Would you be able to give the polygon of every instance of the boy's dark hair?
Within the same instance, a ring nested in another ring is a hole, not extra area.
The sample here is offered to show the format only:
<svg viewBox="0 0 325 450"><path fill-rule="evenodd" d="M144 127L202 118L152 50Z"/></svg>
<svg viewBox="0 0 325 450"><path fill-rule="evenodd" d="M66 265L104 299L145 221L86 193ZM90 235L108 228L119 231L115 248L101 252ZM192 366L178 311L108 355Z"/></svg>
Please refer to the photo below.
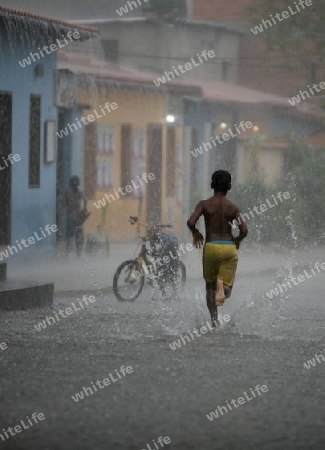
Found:
<svg viewBox="0 0 325 450"><path fill-rule="evenodd" d="M227 171L223 170L219 170L215 172L214 172L212 176L211 184L211 188L213 188L215 192L221 192L225 194L227 193L230 188L231 182L231 174Z"/></svg>

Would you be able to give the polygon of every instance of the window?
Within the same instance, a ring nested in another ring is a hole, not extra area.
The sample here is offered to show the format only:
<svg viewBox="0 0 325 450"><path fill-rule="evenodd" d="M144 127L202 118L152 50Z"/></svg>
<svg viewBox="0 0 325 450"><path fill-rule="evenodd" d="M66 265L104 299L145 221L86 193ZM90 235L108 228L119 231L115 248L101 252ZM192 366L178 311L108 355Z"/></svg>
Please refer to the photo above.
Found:
<svg viewBox="0 0 325 450"><path fill-rule="evenodd" d="M227 61L223 61L222 66L222 80L225 81L230 81L230 63Z"/></svg>
<svg viewBox="0 0 325 450"><path fill-rule="evenodd" d="M108 61L117 63L118 61L118 40L102 40L102 44L105 60Z"/></svg>
<svg viewBox="0 0 325 450"><path fill-rule="evenodd" d="M40 188L40 154L41 112L41 96L32 94L30 97L30 112L29 153L29 188Z"/></svg>
<svg viewBox="0 0 325 450"><path fill-rule="evenodd" d="M190 8L192 6L190 0L151 0L149 6L143 8L144 11L149 10L153 11L160 17L168 16L173 17L187 17L187 12Z"/></svg>
<svg viewBox="0 0 325 450"><path fill-rule="evenodd" d="M130 180L131 170L131 145L132 125L122 124L121 129L121 186L123 187L129 184Z"/></svg>
<svg viewBox="0 0 325 450"><path fill-rule="evenodd" d="M115 156L116 134L116 129L114 125L105 123L101 124L99 123L97 127L97 159L97 189L106 191L113 189L114 185L114 176Z"/></svg>
<svg viewBox="0 0 325 450"><path fill-rule="evenodd" d="M131 174L132 180L136 181L138 176L141 178L146 171L146 129L136 128L133 131L133 140L131 162ZM145 183L144 186L132 192L133 197L143 197L146 189Z"/></svg>
<svg viewBox="0 0 325 450"><path fill-rule="evenodd" d="M11 215L11 189L12 185L11 181L12 179L11 172L12 172L11 165L2 171L1 167L4 168L3 159L6 160L12 151L12 94L10 93L0 91L0 171L0 245L10 245Z"/></svg>
<svg viewBox="0 0 325 450"><path fill-rule="evenodd" d="M167 166L166 183L167 197L173 197L175 194L175 156L175 127L168 127L167 130Z"/></svg>
<svg viewBox="0 0 325 450"><path fill-rule="evenodd" d="M95 197L96 179L97 174L96 169L96 159L97 137L97 123L89 123L85 129L85 134L84 165L84 194L87 199L92 199Z"/></svg>
<svg viewBox="0 0 325 450"><path fill-rule="evenodd" d="M105 124L105 127L101 126L98 130L98 151L102 153L109 154L114 154L115 148L115 127L116 126L112 125Z"/></svg>

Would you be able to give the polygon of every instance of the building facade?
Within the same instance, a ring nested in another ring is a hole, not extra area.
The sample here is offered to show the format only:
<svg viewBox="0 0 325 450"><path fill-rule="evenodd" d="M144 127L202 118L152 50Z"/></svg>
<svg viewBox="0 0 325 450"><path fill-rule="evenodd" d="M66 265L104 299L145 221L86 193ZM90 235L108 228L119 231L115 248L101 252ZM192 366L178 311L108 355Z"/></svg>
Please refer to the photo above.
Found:
<svg viewBox="0 0 325 450"><path fill-rule="evenodd" d="M178 78L177 70L181 79L199 78L216 79L231 82L237 82L237 66L230 63L238 58L239 45L242 32L227 26L205 21L194 21L184 18L175 18L171 21L146 16L130 19L127 15L110 19L89 20L77 22L90 26L98 27L100 31L104 57L107 61L127 67L161 76L167 72L171 73L170 80ZM179 64L191 63L192 57L195 61L195 65L192 70L181 73L178 68ZM199 57L203 51L213 51L216 56L200 63Z"/></svg>
<svg viewBox="0 0 325 450"><path fill-rule="evenodd" d="M62 111L65 110L65 128L73 115L67 112L73 108L83 106L82 116L94 115L96 120L60 139L59 154L63 154L63 168L69 165L69 147L75 145L71 143L74 139L81 140L80 149L79 158L83 160L83 165L77 175L81 175L89 210L91 214L85 225L86 235L95 232L101 219L102 209L107 207L105 228L113 241L123 241L133 238L133 231L128 223L129 216L138 216L147 223L167 223L173 225L178 232L182 227L183 217L183 207L182 203L183 185L183 99L184 95L200 95L200 88L185 85L181 83L158 88L154 84L150 75L121 68L105 62L97 61L75 55L61 53L58 74L58 96L57 101ZM67 177L63 177L62 193L67 186ZM115 104L115 109L104 106ZM70 86L70 93L65 89Z"/></svg>
<svg viewBox="0 0 325 450"><path fill-rule="evenodd" d="M12 245L23 238L27 238L48 224L56 224L56 159L55 155L56 139L54 132L56 128L57 116L55 93L55 74L57 53L53 51L46 54L42 49L45 45L49 46L69 33L78 31L80 39L86 39L93 34L93 30L42 17L37 17L0 7L0 151L2 167L0 174L0 245ZM35 246L53 247L57 237L53 234L35 244ZM4 167L4 163L11 154L20 156L14 163Z"/></svg>

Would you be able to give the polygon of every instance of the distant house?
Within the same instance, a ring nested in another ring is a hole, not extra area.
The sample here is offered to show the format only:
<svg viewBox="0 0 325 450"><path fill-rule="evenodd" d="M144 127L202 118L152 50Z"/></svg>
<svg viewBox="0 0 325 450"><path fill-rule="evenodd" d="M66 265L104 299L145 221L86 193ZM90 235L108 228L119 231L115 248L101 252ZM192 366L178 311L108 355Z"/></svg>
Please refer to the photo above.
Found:
<svg viewBox="0 0 325 450"><path fill-rule="evenodd" d="M185 218L200 199L205 198L211 194L210 179L212 172L219 169L229 170L233 175L236 184L248 182L258 174L262 177L266 185L273 186L283 178L286 152L291 148L287 138L292 133L300 136L301 142L317 147L324 141L324 112L307 104L293 107L286 101L270 94L236 85L212 80L193 79L187 82L201 89L201 96L196 98L184 96L184 126L183 137L184 156L182 189L183 193L183 213ZM250 121L250 128L246 128L245 123Z"/></svg>
<svg viewBox="0 0 325 450"><path fill-rule="evenodd" d="M56 190L58 171L58 164L56 158L56 132L58 112L56 106L55 83L55 73L57 62L57 54L56 50L59 46L72 44L73 39L85 40L96 34L96 30L88 27L78 26L58 20L18 11L0 6L0 159L2 167L10 154L19 155L20 159L2 169L0 173L0 245L11 245L32 235L46 225L56 224L57 196ZM53 234L34 245L52 248L57 237ZM74 171L78 169L72 165L70 170ZM77 33L71 41L68 36L73 37L73 33Z"/></svg>
<svg viewBox="0 0 325 450"><path fill-rule="evenodd" d="M183 73L179 72L181 79L197 78L216 79L235 83L237 79L237 65L232 63L237 59L242 31L227 25L218 24L208 21L197 21L190 19L188 15L165 16L161 17L153 12L142 13L139 17L132 17L126 9L124 13L120 12L106 18L76 21L88 26L95 26L99 28L101 37L104 59L119 65L155 74L160 76L167 72L174 72L174 77L178 78L177 71L179 65L191 62L192 58L198 60L198 56L204 51L212 51L216 54L214 58L197 65L193 69ZM173 80L173 73L169 77Z"/></svg>

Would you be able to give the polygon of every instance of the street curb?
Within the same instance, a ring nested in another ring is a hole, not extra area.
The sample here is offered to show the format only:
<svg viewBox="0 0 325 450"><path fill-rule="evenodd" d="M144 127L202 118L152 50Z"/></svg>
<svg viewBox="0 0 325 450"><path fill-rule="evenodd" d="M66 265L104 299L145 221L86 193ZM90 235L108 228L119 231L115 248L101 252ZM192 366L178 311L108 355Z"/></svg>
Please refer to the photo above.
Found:
<svg viewBox="0 0 325 450"><path fill-rule="evenodd" d="M54 291L54 298L59 297L69 297L73 296L74 297L80 295L80 296L87 295L94 295L100 297L113 293L113 287L108 286L110 287L106 287L97 289L74 290L70 290Z"/></svg>
<svg viewBox="0 0 325 450"><path fill-rule="evenodd" d="M54 283L34 283L30 282L26 283L18 282L13 282L9 280L0 283L0 310L9 311L27 310L46 307L52 307L54 295L53 293L54 289Z"/></svg>

